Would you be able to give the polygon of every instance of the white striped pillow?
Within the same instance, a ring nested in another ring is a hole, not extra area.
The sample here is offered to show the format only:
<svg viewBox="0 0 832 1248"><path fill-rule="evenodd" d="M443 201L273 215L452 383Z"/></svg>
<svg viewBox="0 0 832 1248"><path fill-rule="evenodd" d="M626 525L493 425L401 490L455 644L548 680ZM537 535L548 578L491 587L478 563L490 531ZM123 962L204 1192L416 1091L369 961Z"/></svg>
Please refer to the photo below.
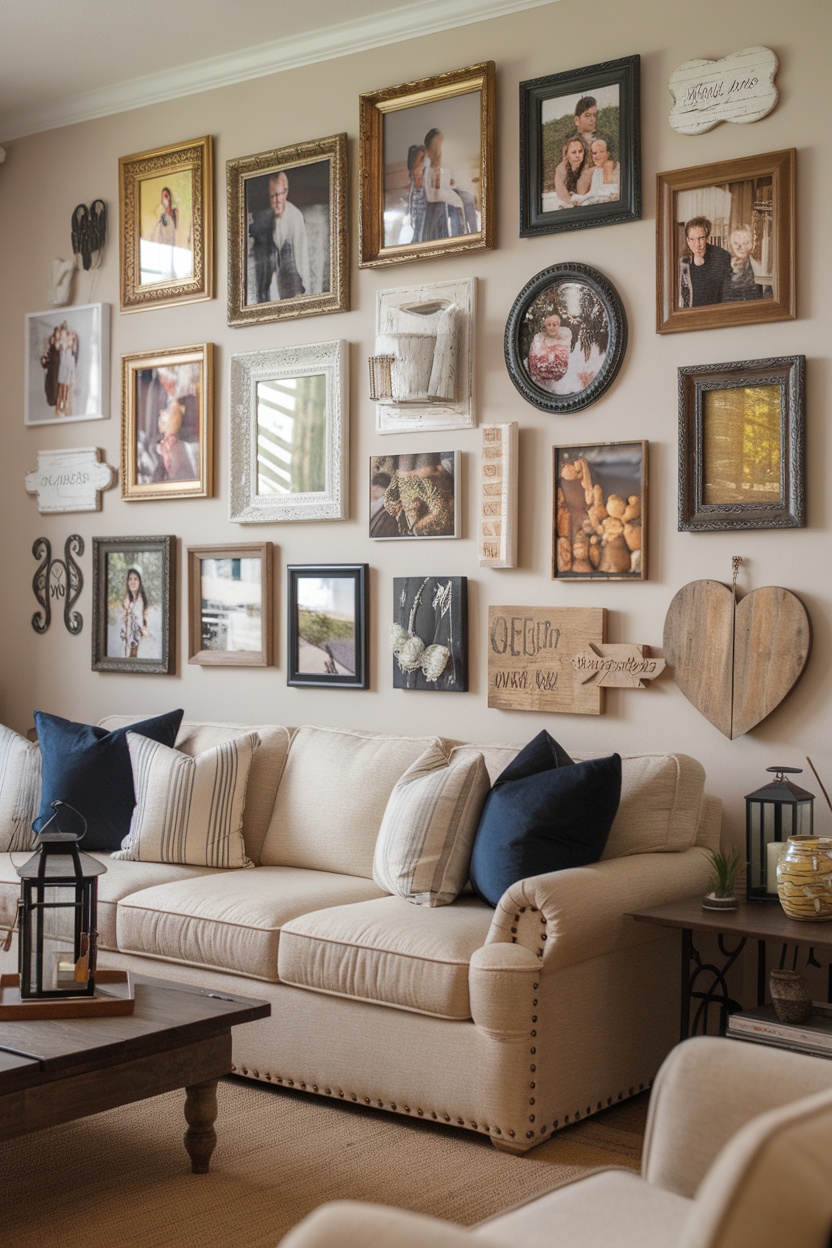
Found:
<svg viewBox="0 0 832 1248"><path fill-rule="evenodd" d="M0 852L25 851L32 846L35 835L31 826L39 811L41 796L41 760L39 747L5 726L0 725Z"/></svg>
<svg viewBox="0 0 832 1248"><path fill-rule="evenodd" d="M256 732L239 736L192 757L140 735L128 732L127 739L133 773L136 803L129 832L112 858L172 863L221 868L239 868L253 865L246 855L242 831L242 823L248 777L254 752L260 742Z"/></svg>
<svg viewBox="0 0 832 1248"><path fill-rule="evenodd" d="M473 843L484 804L490 790L488 773L482 754L476 753L451 767L449 763L449 753L438 738L404 774L394 787L387 804L376 844L373 866L373 878L380 888L414 903L434 907L452 903L467 883Z"/></svg>

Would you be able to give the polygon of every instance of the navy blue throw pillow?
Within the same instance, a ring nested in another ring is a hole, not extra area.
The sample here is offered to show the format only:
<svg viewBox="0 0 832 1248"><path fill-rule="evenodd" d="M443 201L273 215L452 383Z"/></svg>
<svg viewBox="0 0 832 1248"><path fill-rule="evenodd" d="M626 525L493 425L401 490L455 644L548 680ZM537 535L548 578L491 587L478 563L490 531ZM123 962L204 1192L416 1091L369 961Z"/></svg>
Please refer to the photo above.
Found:
<svg viewBox="0 0 832 1248"><path fill-rule="evenodd" d="M505 890L521 879L562 869L583 866L597 861L603 852L620 801L621 783L621 760L618 754L575 764L545 730L532 740L498 777L486 801L475 838L470 869L471 884L480 898L495 908Z"/></svg>
<svg viewBox="0 0 832 1248"><path fill-rule="evenodd" d="M41 752L42 794L41 807L34 825L37 831L52 816L51 803L58 799L75 808L87 821L87 830L80 847L85 852L118 850L129 830L135 802L133 777L126 735L129 730L172 748L184 713L180 709L110 731L100 727L72 722L40 711L33 712ZM75 831L77 821L70 821L66 830Z"/></svg>

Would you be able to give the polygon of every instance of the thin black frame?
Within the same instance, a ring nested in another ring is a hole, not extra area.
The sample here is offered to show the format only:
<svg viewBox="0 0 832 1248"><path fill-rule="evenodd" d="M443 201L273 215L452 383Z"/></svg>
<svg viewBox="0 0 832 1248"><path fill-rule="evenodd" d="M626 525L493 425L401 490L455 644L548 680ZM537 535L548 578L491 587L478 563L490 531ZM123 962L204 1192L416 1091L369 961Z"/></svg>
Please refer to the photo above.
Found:
<svg viewBox="0 0 832 1248"><path fill-rule="evenodd" d="M507 369L514 386L528 402L542 410L563 415L577 411L596 401L611 385L622 363L627 339L627 324L622 302L612 283L593 267L577 263L554 264L541 271L526 283L515 300L508 317L504 337L504 351ZM586 285L602 304L609 327L609 338L602 367L587 387L576 393L558 396L537 385L528 374L519 348L520 334L526 314L533 303L550 286L568 282Z"/></svg>
<svg viewBox="0 0 832 1248"><path fill-rule="evenodd" d="M287 630L288 642L287 663L288 667L287 686L314 687L369 689L368 636L368 614L369 564L339 564L335 565L287 565ZM297 653L299 633L297 584L300 579L307 578L321 579L326 577L352 578L354 585L355 658L356 670L354 676L299 673L297 665Z"/></svg>
<svg viewBox="0 0 832 1248"><path fill-rule="evenodd" d="M636 55L520 83L520 237L530 237L542 234L640 220L642 215L641 172L640 56ZM541 106L546 99L575 94L585 94L616 83L620 87L618 159L622 173L619 199L607 205L597 204L544 212L542 208L542 133Z"/></svg>
<svg viewBox="0 0 832 1248"><path fill-rule="evenodd" d="M92 636L92 671L173 675L176 671L176 626L177 614L176 591L177 582L176 567L177 538L173 535L147 537L125 537L93 538L93 613ZM162 557L162 573L163 599L161 603L162 629L162 659L118 658L107 656L107 559L110 553L127 550L160 552Z"/></svg>
<svg viewBox="0 0 832 1248"><path fill-rule="evenodd" d="M805 355L758 360L680 367L678 371L679 419L678 531L715 531L805 527ZM780 441L780 498L775 502L731 503L704 503L704 472L705 474L703 396L708 391L769 386L774 384L780 387L781 432Z"/></svg>

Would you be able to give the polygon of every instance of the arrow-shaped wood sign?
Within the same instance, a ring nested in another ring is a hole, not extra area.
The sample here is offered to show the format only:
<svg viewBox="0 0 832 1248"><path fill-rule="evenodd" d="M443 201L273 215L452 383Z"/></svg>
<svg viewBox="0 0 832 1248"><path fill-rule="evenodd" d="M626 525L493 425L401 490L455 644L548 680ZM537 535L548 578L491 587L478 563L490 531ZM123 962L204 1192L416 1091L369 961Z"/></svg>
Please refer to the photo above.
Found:
<svg viewBox="0 0 832 1248"><path fill-rule="evenodd" d="M650 647L628 643L599 645L591 643L572 657L571 663L580 684L592 681L598 686L642 689L663 671L665 666L665 659L650 657Z"/></svg>

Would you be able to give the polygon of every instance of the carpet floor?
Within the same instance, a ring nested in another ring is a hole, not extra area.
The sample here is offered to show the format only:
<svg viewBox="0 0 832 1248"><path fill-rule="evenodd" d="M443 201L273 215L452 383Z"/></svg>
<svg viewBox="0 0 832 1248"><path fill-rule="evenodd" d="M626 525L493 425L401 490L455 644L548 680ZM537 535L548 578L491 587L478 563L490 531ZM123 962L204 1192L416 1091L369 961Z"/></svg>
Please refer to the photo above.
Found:
<svg viewBox="0 0 832 1248"><path fill-rule="evenodd" d="M218 1143L208 1175L192 1176L182 1141L184 1093L172 1093L0 1144L0 1239L4 1248L270 1248L320 1202L342 1198L374 1201L425 1213L437 1213L466 1226L559 1185L585 1171L603 1165L639 1166L647 1103L647 1093L564 1130L522 1158L496 1152L486 1137L230 1078L219 1085Z"/></svg>

